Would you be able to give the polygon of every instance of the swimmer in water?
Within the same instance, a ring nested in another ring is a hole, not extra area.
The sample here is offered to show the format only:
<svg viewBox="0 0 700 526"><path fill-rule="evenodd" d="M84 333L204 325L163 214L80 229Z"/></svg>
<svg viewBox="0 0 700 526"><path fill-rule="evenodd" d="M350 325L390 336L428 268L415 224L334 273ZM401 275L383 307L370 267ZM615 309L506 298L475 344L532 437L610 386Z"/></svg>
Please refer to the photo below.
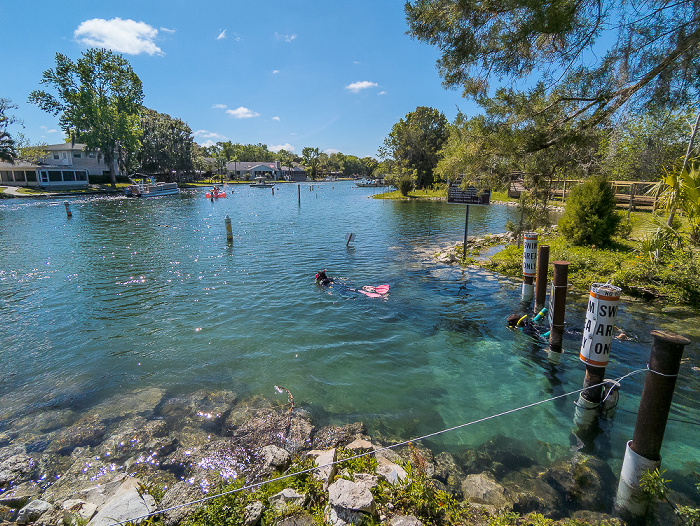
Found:
<svg viewBox="0 0 700 526"><path fill-rule="evenodd" d="M328 277L325 272L325 268L323 271L320 271L316 273L315 278L317 283L325 286L331 284L333 281L333 279Z"/></svg>

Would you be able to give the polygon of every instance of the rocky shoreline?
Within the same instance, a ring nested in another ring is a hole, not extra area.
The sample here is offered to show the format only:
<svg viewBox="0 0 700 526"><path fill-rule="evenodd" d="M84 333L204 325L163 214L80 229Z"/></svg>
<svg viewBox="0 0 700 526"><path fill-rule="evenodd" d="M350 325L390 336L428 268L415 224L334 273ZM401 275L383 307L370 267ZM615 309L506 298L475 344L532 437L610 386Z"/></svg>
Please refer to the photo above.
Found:
<svg viewBox="0 0 700 526"><path fill-rule="evenodd" d="M571 517L594 524L609 520L617 477L603 461L576 451L539 444L537 452L516 440L496 436L476 449L466 449L457 453L434 452L419 443L384 450L399 441L369 436L363 423L315 428L310 414L302 408L276 405L260 397L243 401L230 391L199 391L186 396L168 397L163 389L150 388L105 402L78 416L66 408L17 419L11 429L0 432L0 524L33 524L45 526L72 524L109 525L168 509L159 515L164 524L177 525L199 507L181 505L203 498L223 482L242 480L249 484L262 482L273 474L299 470L305 463L322 467L312 473L323 485L326 521L334 525L357 524L368 517L382 524L422 524L396 502L376 502L371 492L382 480L398 486L408 481L409 460L435 487L474 510L474 524L488 524L490 519L505 510L523 515L534 512L555 520ZM258 524L264 513L280 514L276 525L313 524L309 510L305 511L306 496L288 488L246 509L246 525ZM370 473L348 472L343 463L327 467L333 460L375 450L376 468ZM290 506L296 511L290 515L281 511Z"/></svg>

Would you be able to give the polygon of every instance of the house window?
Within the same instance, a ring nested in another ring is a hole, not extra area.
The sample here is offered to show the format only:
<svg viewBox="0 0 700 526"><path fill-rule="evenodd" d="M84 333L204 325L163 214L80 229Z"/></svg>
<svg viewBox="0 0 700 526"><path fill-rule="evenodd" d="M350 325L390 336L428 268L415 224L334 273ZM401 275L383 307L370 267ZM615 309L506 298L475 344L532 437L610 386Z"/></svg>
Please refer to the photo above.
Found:
<svg viewBox="0 0 700 526"><path fill-rule="evenodd" d="M82 154L78 152L74 152L73 154L73 158L82 158Z"/></svg>
<svg viewBox="0 0 700 526"><path fill-rule="evenodd" d="M36 175L36 171L25 171L25 175L27 183L28 182L36 182L37 180Z"/></svg>
<svg viewBox="0 0 700 526"><path fill-rule="evenodd" d="M41 181L42 183L46 183L49 181L48 174L46 171L41 171Z"/></svg>
<svg viewBox="0 0 700 526"><path fill-rule="evenodd" d="M61 171L48 171L48 180L52 182L61 182L62 180Z"/></svg>
<svg viewBox="0 0 700 526"><path fill-rule="evenodd" d="M87 172L85 171L76 171L75 173L77 182L78 181L87 181Z"/></svg>
<svg viewBox="0 0 700 526"><path fill-rule="evenodd" d="M75 172L73 171L63 171L63 180L66 181L75 181Z"/></svg>
<svg viewBox="0 0 700 526"><path fill-rule="evenodd" d="M15 171L14 173L13 171L14 181L17 182L26 182L26 180L24 177L24 171Z"/></svg>
<svg viewBox="0 0 700 526"><path fill-rule="evenodd" d="M88 158L96 158L96 153L94 152L89 152L88 154Z"/></svg>
<svg viewBox="0 0 700 526"><path fill-rule="evenodd" d="M67 154L65 151L63 154L63 159L66 159L67 158Z"/></svg>
<svg viewBox="0 0 700 526"><path fill-rule="evenodd" d="M58 153L54 153L56 154L53 154L53 158L56 160L59 160L60 158L59 154Z"/></svg>

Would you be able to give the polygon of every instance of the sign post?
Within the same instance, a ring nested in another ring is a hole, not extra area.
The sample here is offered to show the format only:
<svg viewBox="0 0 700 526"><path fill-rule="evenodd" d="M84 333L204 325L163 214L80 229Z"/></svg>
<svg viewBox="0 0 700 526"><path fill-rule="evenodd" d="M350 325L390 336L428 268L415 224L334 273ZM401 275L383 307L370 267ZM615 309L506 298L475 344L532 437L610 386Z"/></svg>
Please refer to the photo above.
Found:
<svg viewBox="0 0 700 526"><path fill-rule="evenodd" d="M468 230L469 210L469 205L477 205L481 206L490 204L491 189L480 190L473 187L469 187L464 189L460 187L459 183L451 183L448 188L448 195L447 204L462 204L466 205L465 225L463 247L463 262L466 258Z"/></svg>

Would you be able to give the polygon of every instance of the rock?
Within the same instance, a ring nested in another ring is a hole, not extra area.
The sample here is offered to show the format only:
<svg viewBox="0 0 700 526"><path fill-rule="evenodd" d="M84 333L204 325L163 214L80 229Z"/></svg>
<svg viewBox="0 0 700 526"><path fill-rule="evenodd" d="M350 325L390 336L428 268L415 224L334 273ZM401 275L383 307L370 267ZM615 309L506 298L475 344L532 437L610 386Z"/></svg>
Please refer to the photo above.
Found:
<svg viewBox="0 0 700 526"><path fill-rule="evenodd" d="M508 503L503 486L497 482L494 476L487 472L474 475L468 475L462 483L462 491L465 499L471 503L486 504L498 507L502 507Z"/></svg>
<svg viewBox="0 0 700 526"><path fill-rule="evenodd" d="M543 476L536 468L522 470L516 473L511 473L503 479L503 484L511 498L513 511L522 515L533 512L537 512L551 519L557 519L562 517L566 508L566 503L562 495L545 481Z"/></svg>
<svg viewBox="0 0 700 526"><path fill-rule="evenodd" d="M60 430L57 434L55 439L48 445L47 452L65 455L73 451L76 447L93 446L99 444L106 431L106 425L94 415L80 420L71 426Z"/></svg>
<svg viewBox="0 0 700 526"><path fill-rule="evenodd" d="M423 523L414 516L412 515L404 516L406 515L396 515L389 521L388 526L423 526Z"/></svg>
<svg viewBox="0 0 700 526"><path fill-rule="evenodd" d="M378 485L379 481L379 476L367 473L355 473L353 476L353 480L354 482L363 486L370 491Z"/></svg>
<svg viewBox="0 0 700 526"><path fill-rule="evenodd" d="M363 423L359 422L358 423L350 424L343 426L328 426L323 428L315 433L313 439L313 447L318 450L326 450L343 446L349 443L360 435L365 435L367 431Z"/></svg>
<svg viewBox="0 0 700 526"><path fill-rule="evenodd" d="M13 487L5 492L0 494L0 505L18 509L23 507L28 502L38 498L41 493L41 487L33 481L27 481Z"/></svg>
<svg viewBox="0 0 700 526"><path fill-rule="evenodd" d="M291 505L303 505L306 498L304 495L298 493L294 490L290 488L285 488L285 489L276 494L269 497L269 503L275 510L280 511Z"/></svg>
<svg viewBox="0 0 700 526"><path fill-rule="evenodd" d="M202 489L202 485L193 479L177 482L172 488L170 488L158 503L158 509L163 510L168 509L181 504L201 499L205 495ZM171 526L178 524L200 507L197 505L190 505L166 511L162 515L163 520L166 525Z"/></svg>
<svg viewBox="0 0 700 526"><path fill-rule="evenodd" d="M612 497L615 493L615 476L609 466L604 462L591 456L577 454L573 458L560 460L554 463L547 471L544 480L558 492L568 508L573 510L580 509L601 512L611 509L613 504Z"/></svg>
<svg viewBox="0 0 700 526"><path fill-rule="evenodd" d="M264 510L264 506L262 502L258 501L254 501L246 506L244 510L244 526L255 526L259 522L261 517Z"/></svg>
<svg viewBox="0 0 700 526"><path fill-rule="evenodd" d="M19 511L16 521L19 524L25 524L36 521L43 513L51 509L52 505L45 501L37 499L31 502L21 509Z"/></svg>
<svg viewBox="0 0 700 526"><path fill-rule="evenodd" d="M259 455L263 461L264 465L263 469L270 472L274 469L278 469L282 470L288 466L291 460L291 456L286 450L274 445L269 445L262 448Z"/></svg>
<svg viewBox="0 0 700 526"><path fill-rule="evenodd" d="M76 491L73 496L75 500L79 500L91 503L100 508L106 504L117 493L124 483L129 477L125 473L121 473L108 482Z"/></svg>
<svg viewBox="0 0 700 526"><path fill-rule="evenodd" d="M5 488L12 485L17 485L29 479L31 474L35 470L36 463L34 459L18 448L14 451L22 451L7 457L0 462L0 488Z"/></svg>
<svg viewBox="0 0 700 526"><path fill-rule="evenodd" d="M375 449L373 445L369 441L362 439L356 439L345 447L346 450L359 454L360 452L371 451Z"/></svg>
<svg viewBox="0 0 700 526"><path fill-rule="evenodd" d="M328 505L324 513L324 519L334 526L338 526L361 525L367 518L367 514L357 511L343 509Z"/></svg>
<svg viewBox="0 0 700 526"><path fill-rule="evenodd" d="M316 523L313 517L307 513L303 512L304 513L295 514L291 516L283 518L278 521L275 526L314 526Z"/></svg>
<svg viewBox="0 0 700 526"><path fill-rule="evenodd" d="M80 524L85 524L94 516L97 511L97 507L95 504L79 499L71 499L62 503L61 507L63 511L63 521L66 526L76 526Z"/></svg>
<svg viewBox="0 0 700 526"><path fill-rule="evenodd" d="M307 457L311 458L316 466L324 466L313 472L314 477L323 483L323 489L326 490L337 472L337 465L333 464L337 459L337 450L334 448L326 451L313 450L308 453Z"/></svg>
<svg viewBox="0 0 700 526"><path fill-rule="evenodd" d="M173 429L181 430L189 426L198 427L208 432L222 435L226 431L225 424L228 416L236 402L237 397L235 393L228 391L217 391L199 390L188 395L170 398L164 401L156 408L155 413L163 417Z"/></svg>
<svg viewBox="0 0 700 526"><path fill-rule="evenodd" d="M392 484L404 479L407 475L404 469L400 466L390 461L383 457L379 457L377 460L377 474Z"/></svg>
<svg viewBox="0 0 700 526"><path fill-rule="evenodd" d="M329 503L332 508L340 508L345 510L358 511L374 515L376 512L376 504L370 491L363 484L359 484L345 479L340 479L329 486L328 490L329 498Z"/></svg>
<svg viewBox="0 0 700 526"><path fill-rule="evenodd" d="M256 450L268 445L275 445L283 448L292 453L296 453L301 450L310 448L313 426L310 422L308 413L301 410L294 410L290 418L288 412L271 409L259 411L243 424L232 432L231 444L245 449Z"/></svg>
<svg viewBox="0 0 700 526"><path fill-rule="evenodd" d="M151 513L155 508L155 502L152 496L140 491L140 482L136 479L130 478L125 480L116 492L89 522L87 526L110 526L121 522L138 518Z"/></svg>
<svg viewBox="0 0 700 526"><path fill-rule="evenodd" d="M153 387L149 388L136 390L129 393L121 394L112 397L99 404L92 409L91 413L103 420L123 419L137 415L143 415L148 416L152 415L156 407L160 404L165 393L164 389Z"/></svg>

